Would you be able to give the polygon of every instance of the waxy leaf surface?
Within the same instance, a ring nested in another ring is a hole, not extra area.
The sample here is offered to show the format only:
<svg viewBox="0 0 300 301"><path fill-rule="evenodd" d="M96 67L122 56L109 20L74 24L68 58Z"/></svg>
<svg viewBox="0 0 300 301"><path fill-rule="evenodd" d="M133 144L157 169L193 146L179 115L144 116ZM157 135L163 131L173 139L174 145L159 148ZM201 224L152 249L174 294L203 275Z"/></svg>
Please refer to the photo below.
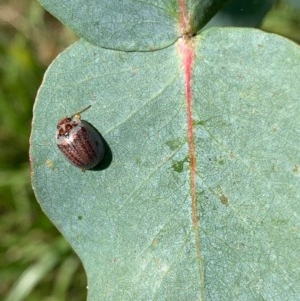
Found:
<svg viewBox="0 0 300 301"><path fill-rule="evenodd" d="M299 117L300 57L299 47L286 39L256 30L244 29L209 29L192 40L195 56L192 75L192 112L196 169L191 171L191 144L188 139L187 106L180 40L166 48L152 52L126 52L102 49L83 41L77 42L55 60L46 74L35 104L31 145L31 157L33 169L33 186L42 208L71 244L82 260L88 276L88 300L95 300L297 300L300 294L300 205L300 121ZM100 131L106 141L108 156L98 170L83 172L69 164L60 153L55 142L56 125L60 118L73 113L91 104L92 108L82 114L82 118L88 121ZM192 207L191 172L196 174L196 207Z"/></svg>

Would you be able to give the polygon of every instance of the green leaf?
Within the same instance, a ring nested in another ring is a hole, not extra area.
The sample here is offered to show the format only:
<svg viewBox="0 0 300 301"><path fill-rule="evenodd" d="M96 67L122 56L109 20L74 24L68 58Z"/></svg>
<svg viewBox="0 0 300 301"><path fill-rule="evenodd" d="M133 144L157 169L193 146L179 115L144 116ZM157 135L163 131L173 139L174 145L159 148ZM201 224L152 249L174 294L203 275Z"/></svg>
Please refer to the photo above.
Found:
<svg viewBox="0 0 300 301"><path fill-rule="evenodd" d="M190 0L186 1L170 0L149 0L145 1L127 0L75 0L39 0L43 6L63 23L74 30L76 34L93 44L106 48L134 51L141 50L152 50L166 47L174 43L181 35L184 24L189 18L189 34L194 34L209 21L209 20L227 0ZM185 6L187 11L186 17L182 18L182 14Z"/></svg>
<svg viewBox="0 0 300 301"><path fill-rule="evenodd" d="M192 205L190 160L191 150L189 146L184 74L178 43L158 51L133 53L101 49L83 41L78 42L61 54L48 69L35 104L30 153L32 164L34 190L42 208L71 244L82 260L88 276L88 300L296 300L300 294L300 234L300 192L300 153L299 116L300 54L299 47L286 39L256 30L244 29L210 29L194 39L196 52L192 81L192 112L196 162L196 206ZM57 148L54 137L56 125L60 119L89 105L93 107L81 115L101 132L111 151L112 159L100 170L83 172L68 163Z"/></svg>

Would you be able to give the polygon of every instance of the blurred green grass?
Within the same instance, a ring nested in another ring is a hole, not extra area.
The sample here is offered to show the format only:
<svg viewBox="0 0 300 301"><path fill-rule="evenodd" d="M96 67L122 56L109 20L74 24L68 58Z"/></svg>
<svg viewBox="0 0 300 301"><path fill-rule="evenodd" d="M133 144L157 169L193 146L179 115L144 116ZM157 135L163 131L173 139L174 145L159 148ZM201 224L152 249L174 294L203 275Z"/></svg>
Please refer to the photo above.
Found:
<svg viewBox="0 0 300 301"><path fill-rule="evenodd" d="M79 260L69 246L41 210L33 195L30 182L30 169L28 157L29 139L34 99L46 68L59 52L74 41L75 37L41 8L37 1L29 0L2 1L0 3L0 122L0 231L1 238L0 249L0 299L8 301L27 300L47 300L51 301L72 300L86 300L86 276Z"/></svg>
<svg viewBox="0 0 300 301"><path fill-rule="evenodd" d="M38 300L56 301L69 300L86 300L86 277L80 262L69 246L43 213L35 199L30 184L30 168L28 158L29 139L34 99L46 68L59 52L75 40L74 35L43 10L35 0L1 0L0 7L0 143L0 233L1 237L0 250L0 299L7 301L29 300L33 301ZM276 32L300 42L300 16L299 12L285 4L277 3L262 23L262 28L267 31Z"/></svg>

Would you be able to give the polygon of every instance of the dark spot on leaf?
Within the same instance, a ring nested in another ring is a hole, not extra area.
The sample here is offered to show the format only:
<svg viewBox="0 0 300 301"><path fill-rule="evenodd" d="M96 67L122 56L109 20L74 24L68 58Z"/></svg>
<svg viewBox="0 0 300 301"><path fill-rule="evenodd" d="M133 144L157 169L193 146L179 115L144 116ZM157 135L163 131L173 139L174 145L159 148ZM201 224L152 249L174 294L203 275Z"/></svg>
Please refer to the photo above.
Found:
<svg viewBox="0 0 300 301"><path fill-rule="evenodd" d="M217 157L213 158L208 158L208 160L213 162L214 163L218 164L219 165L224 165L225 163L225 159L220 157L219 158Z"/></svg>
<svg viewBox="0 0 300 301"><path fill-rule="evenodd" d="M186 162L188 162L188 158L183 159L185 160L178 161L174 161L172 165L172 166L175 172L180 173L183 171L185 161Z"/></svg>
<svg viewBox="0 0 300 301"><path fill-rule="evenodd" d="M226 206L228 206L228 197L226 195L222 193L223 194L219 195L219 198L222 204Z"/></svg>
<svg viewBox="0 0 300 301"><path fill-rule="evenodd" d="M200 125L201 126L205 126L206 122L206 120L194 120L193 123L194 126Z"/></svg>
<svg viewBox="0 0 300 301"><path fill-rule="evenodd" d="M172 166L174 170L175 171L179 173L183 171L183 166L184 162L182 161L177 161L173 163Z"/></svg>
<svg viewBox="0 0 300 301"><path fill-rule="evenodd" d="M223 159L218 159L217 161L219 165L223 165L225 162L225 160Z"/></svg>
<svg viewBox="0 0 300 301"><path fill-rule="evenodd" d="M298 165L296 165L294 166L292 171L294 172L292 173L299 174L300 170Z"/></svg>
<svg viewBox="0 0 300 301"><path fill-rule="evenodd" d="M273 225L276 226L280 226L288 224L288 219L284 219L276 218L277 219L272 219Z"/></svg>
<svg viewBox="0 0 300 301"><path fill-rule="evenodd" d="M76 217L79 219L77 220L82 220L84 218L81 216Z"/></svg>
<svg viewBox="0 0 300 301"><path fill-rule="evenodd" d="M177 139L173 139L166 142L166 145L173 151L174 151L181 147L183 143L182 142L179 138L175 138Z"/></svg>

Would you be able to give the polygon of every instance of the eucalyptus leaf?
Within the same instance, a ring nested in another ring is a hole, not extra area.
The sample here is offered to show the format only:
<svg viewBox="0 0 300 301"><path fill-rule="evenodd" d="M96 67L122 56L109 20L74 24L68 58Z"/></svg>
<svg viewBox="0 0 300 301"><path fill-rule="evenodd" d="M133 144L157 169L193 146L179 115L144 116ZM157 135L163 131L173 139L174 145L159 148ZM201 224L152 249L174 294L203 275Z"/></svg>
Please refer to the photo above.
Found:
<svg viewBox="0 0 300 301"><path fill-rule="evenodd" d="M190 0L186 1L170 0L149 0L145 1L127 0L71 0L39 0L43 7L56 17L67 26L74 30L77 35L93 44L106 48L130 51L141 51L159 49L166 47L174 43L182 35L182 31L181 27L186 25L182 18L189 18L189 24L188 28L189 34L193 35L202 27L206 24L209 20L227 0ZM186 17L182 17L181 13L186 9L187 11Z"/></svg>
<svg viewBox="0 0 300 301"><path fill-rule="evenodd" d="M297 45L281 37L250 29L211 29L194 38L196 55L193 69L192 86L195 152L197 162L196 173L197 213L192 206L190 186L190 154L187 135L187 117L182 59L177 43L158 51L134 53L102 49L80 40L61 54L48 69L35 102L30 154L32 165L32 177L35 193L44 211L72 245L84 264L88 279L88 300L248 300L296 300L300 295L300 219L300 142L299 127L300 50ZM107 144L106 151L112 155L100 169L83 172L68 163L56 147L55 136L56 125L61 118L92 104L91 108L81 116L100 131ZM195 214L199 217L199 223L194 223Z"/></svg>

